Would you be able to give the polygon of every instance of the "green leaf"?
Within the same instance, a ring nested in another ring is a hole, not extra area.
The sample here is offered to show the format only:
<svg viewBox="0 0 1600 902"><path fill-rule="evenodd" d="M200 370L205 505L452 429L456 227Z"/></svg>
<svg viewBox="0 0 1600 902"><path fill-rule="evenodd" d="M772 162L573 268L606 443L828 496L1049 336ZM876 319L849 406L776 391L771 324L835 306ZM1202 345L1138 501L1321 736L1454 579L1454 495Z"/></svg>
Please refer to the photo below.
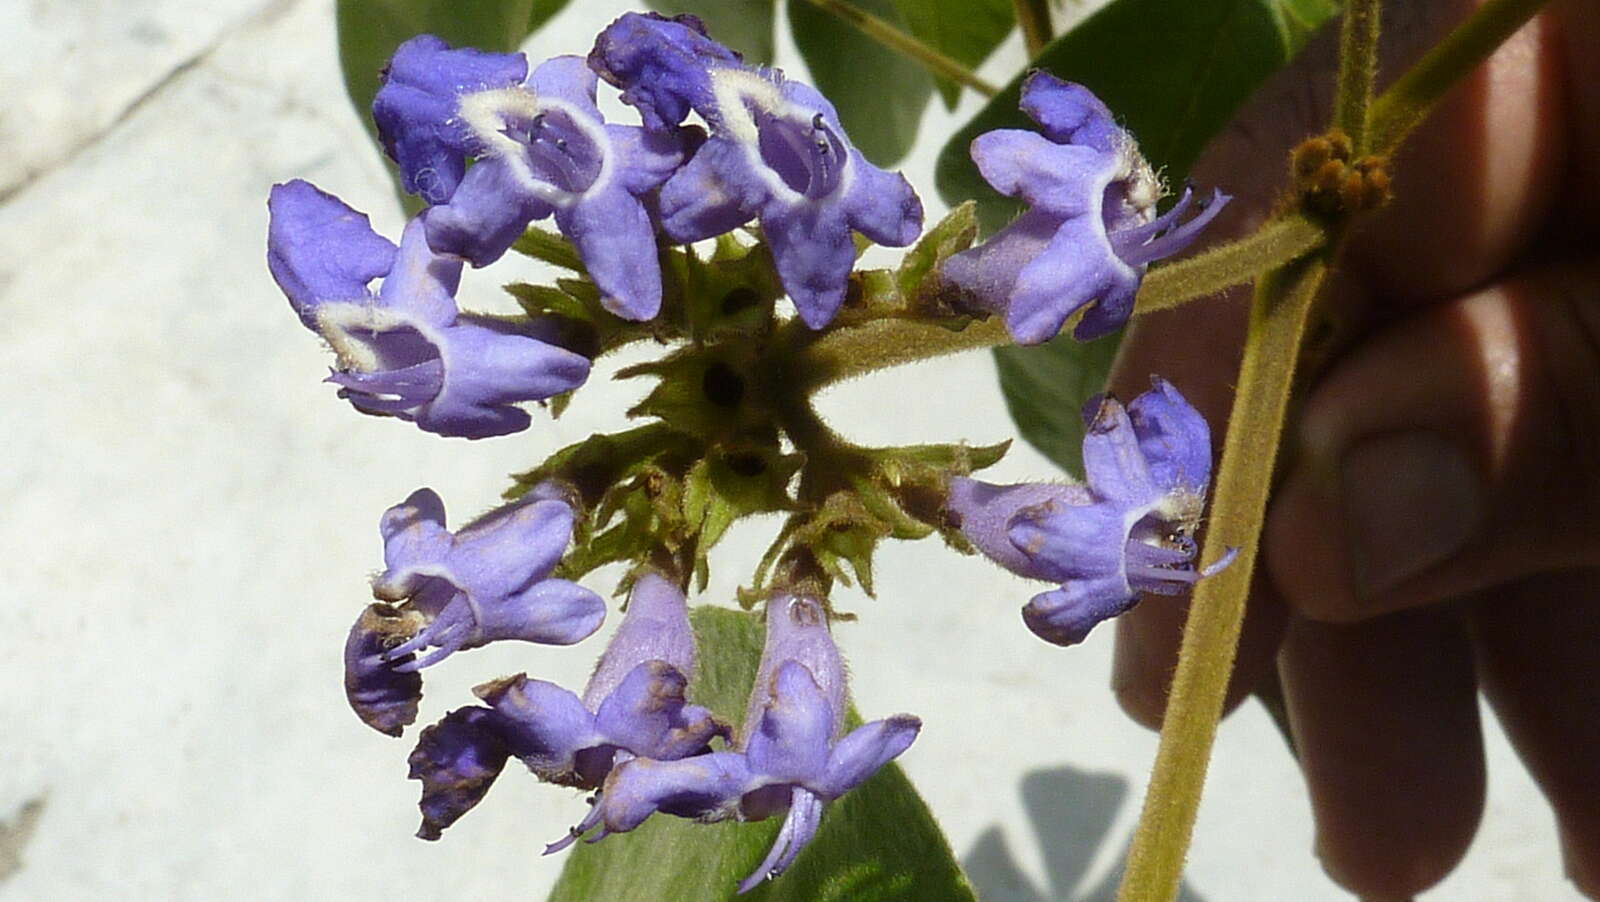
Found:
<svg viewBox="0 0 1600 902"><path fill-rule="evenodd" d="M893 0L893 4L904 20L911 34L923 43L951 57L971 69L977 68L1009 33L1014 25L1014 8L1011 0ZM947 108L954 109L962 87L946 78L936 78L936 84Z"/></svg>
<svg viewBox="0 0 1600 902"><path fill-rule="evenodd" d="M977 899L928 809L899 768L891 762L861 786L827 807L818 834L789 872L738 899L753 902L957 902ZM659 814L631 833L613 836L597 844L574 846L550 902L591 902L595 900L733 900L736 884L759 865L776 834L782 818L744 824L730 821L706 826ZM741 719L759 659L764 635L759 615L702 605L691 612L699 653L698 671L689 685L690 699L733 723ZM860 722L852 709L848 722Z"/></svg>
<svg viewBox="0 0 1600 902"><path fill-rule="evenodd" d="M376 140L376 128L370 114L372 100L379 87L379 74L399 44L420 33L433 33L455 46L469 46L496 52L514 51L524 38L561 10L569 0L338 0L336 14L340 57L347 93L370 135ZM402 202L412 211L421 203L402 194Z"/></svg>
<svg viewBox="0 0 1600 902"><path fill-rule="evenodd" d="M872 40L854 26L804 0L789 0L787 8L793 37L817 88L836 106L840 120L852 143L874 164L889 167L904 157L915 139L925 105L933 89L933 79L920 65ZM856 0L856 6L902 29L907 27L891 0Z"/></svg>
<svg viewBox="0 0 1600 902"><path fill-rule="evenodd" d="M774 47L773 25L775 0L647 0L646 5L655 11L665 14L691 13L703 20L710 37L742 54L748 63L766 64L772 60Z"/></svg>
<svg viewBox="0 0 1600 902"><path fill-rule="evenodd" d="M1086 399L1101 391L1120 342L1120 336L1112 335L1083 344L1064 334L1044 344L1030 348L1012 347L997 349L994 360L1009 413L1023 438L1043 455L1071 474L1082 477L1081 443L1085 428L1080 411Z"/></svg>
<svg viewBox="0 0 1600 902"><path fill-rule="evenodd" d="M1258 84L1290 60L1311 32L1335 11L1333 0L1116 0L1052 43L1037 58L1036 65L1060 77L1085 84L1101 97L1139 141L1142 152L1171 184L1180 184L1207 141L1218 132ZM1083 427L1077 407L1106 380L1119 337L1110 337L1084 346L1063 338L1035 348L1005 347L994 352L1008 406L1024 437L1049 458L1077 472ZM1017 201L997 195L979 176L967 153L975 135L996 128L1035 128L1018 109L1021 74L945 144L935 169L938 191L949 204L976 199L980 228L991 233L1019 211Z"/></svg>

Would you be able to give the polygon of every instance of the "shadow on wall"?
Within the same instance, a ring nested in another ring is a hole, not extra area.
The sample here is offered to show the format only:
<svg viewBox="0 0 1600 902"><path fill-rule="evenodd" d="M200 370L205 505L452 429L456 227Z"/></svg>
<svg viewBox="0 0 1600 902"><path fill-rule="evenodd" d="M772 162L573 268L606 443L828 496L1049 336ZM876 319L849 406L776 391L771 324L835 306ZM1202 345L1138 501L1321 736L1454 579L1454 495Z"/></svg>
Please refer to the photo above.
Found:
<svg viewBox="0 0 1600 902"><path fill-rule="evenodd" d="M1039 888L1020 870L1008 846L1006 836L998 824L984 831L960 861L984 902L1113 902L1127 852L1125 842L1117 865L1092 886L1084 885L1094 858L1109 839L1111 825L1129 793L1127 780L1109 773L1095 773L1064 766L1030 772L1020 782L1019 788L1045 868L1046 886ZM1180 889L1179 902L1204 902L1204 897L1186 883Z"/></svg>

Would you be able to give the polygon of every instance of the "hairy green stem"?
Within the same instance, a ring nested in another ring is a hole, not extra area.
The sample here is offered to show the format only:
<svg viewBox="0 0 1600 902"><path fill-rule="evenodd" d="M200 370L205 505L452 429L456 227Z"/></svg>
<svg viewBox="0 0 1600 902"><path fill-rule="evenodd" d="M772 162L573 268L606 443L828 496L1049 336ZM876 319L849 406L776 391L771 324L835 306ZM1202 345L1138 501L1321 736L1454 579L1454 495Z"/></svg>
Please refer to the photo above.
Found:
<svg viewBox="0 0 1600 902"><path fill-rule="evenodd" d="M1422 121L1435 103L1457 82L1478 66L1508 38L1525 24L1544 4L1545 0L1488 0L1466 20L1430 50L1393 84L1372 102L1368 119L1369 153L1390 154L1404 137Z"/></svg>
<svg viewBox="0 0 1600 902"><path fill-rule="evenodd" d="M913 60L934 75L950 79L990 98L999 93L1000 88L982 79L958 61L925 44L883 19L845 0L808 0L815 6L853 25L872 40Z"/></svg>
<svg viewBox="0 0 1600 902"><path fill-rule="evenodd" d="M1271 220L1247 237L1152 270L1144 280L1136 300L1135 315L1171 308L1215 293L1223 289L1250 281L1261 274L1301 257L1325 243L1326 234L1323 226L1299 212Z"/></svg>
<svg viewBox="0 0 1600 902"><path fill-rule="evenodd" d="M1206 560L1216 560L1226 547L1239 549L1233 565L1197 584L1185 626L1151 779L1118 896L1119 902L1165 902L1176 897L1242 625L1272 475L1293 380L1296 357L1312 302L1328 269L1320 254L1267 274L1257 283L1236 396L1229 421L1206 542Z"/></svg>
<svg viewBox="0 0 1600 902"><path fill-rule="evenodd" d="M1348 0L1343 15L1333 124L1344 131L1351 140L1356 156L1366 153L1367 126L1376 68L1380 13L1380 0Z"/></svg>
<svg viewBox="0 0 1600 902"><path fill-rule="evenodd" d="M900 318L879 319L813 336L797 323L791 325L795 343L804 343L782 377L808 393L832 383L878 370L959 352L1000 346L1011 341L1000 317L991 317L956 330L940 324ZM1272 220L1247 237L1184 260L1152 269L1144 279L1136 302L1135 315L1171 308L1254 278L1320 247L1327 240L1322 226L1299 213Z"/></svg>
<svg viewBox="0 0 1600 902"><path fill-rule="evenodd" d="M1053 31L1051 21L1048 0L1013 0L1015 16L1023 37L1025 48L1030 59L1036 58L1051 39Z"/></svg>

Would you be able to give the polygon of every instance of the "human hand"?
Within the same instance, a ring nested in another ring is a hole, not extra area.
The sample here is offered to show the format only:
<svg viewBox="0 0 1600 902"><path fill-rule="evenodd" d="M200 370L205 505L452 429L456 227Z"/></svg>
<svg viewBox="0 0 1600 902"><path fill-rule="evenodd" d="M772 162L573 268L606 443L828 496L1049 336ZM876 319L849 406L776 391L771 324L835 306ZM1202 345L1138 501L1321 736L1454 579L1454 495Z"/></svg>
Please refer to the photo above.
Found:
<svg viewBox="0 0 1600 902"><path fill-rule="evenodd" d="M1475 690L1482 687L1556 812L1568 873L1585 894L1600 895L1600 679L1600 535L1587 522L1600 507L1600 229L1600 9L1586 0L1561 0L1511 40L1477 74L1455 90L1403 147L1391 167L1397 199L1356 228L1328 291L1327 309L1356 341L1316 377L1287 433L1280 485L1268 510L1264 546L1228 703L1236 704L1277 666L1317 820L1317 851L1333 879L1365 897L1413 895L1445 877L1464 853L1482 812L1484 770ZM1196 166L1194 178L1237 194L1218 231L1242 234L1264 218L1285 183L1289 148L1326 127L1331 109L1335 36L1327 35L1264 88ZM1226 420L1244 329L1245 293L1139 319L1126 340L1112 382L1126 396L1161 371L1216 424ZM1113 685L1129 714L1152 727L1159 724L1185 611L1156 598L1119 619ZM1465 16L1470 2L1391 3L1385 11L1382 77L1393 77Z"/></svg>

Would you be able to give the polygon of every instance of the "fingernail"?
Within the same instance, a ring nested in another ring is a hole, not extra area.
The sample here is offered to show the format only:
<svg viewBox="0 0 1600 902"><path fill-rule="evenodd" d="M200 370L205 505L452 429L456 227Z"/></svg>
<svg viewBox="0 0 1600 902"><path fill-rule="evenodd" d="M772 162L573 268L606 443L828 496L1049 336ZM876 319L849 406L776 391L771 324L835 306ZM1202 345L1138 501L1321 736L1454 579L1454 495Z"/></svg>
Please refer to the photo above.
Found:
<svg viewBox="0 0 1600 902"><path fill-rule="evenodd" d="M1371 598L1455 554L1477 530L1484 509L1479 479L1464 453L1453 443L1431 432L1408 432L1382 436L1360 442L1345 453L1341 466L1341 480L1347 536L1352 560L1354 586L1359 597Z"/></svg>

